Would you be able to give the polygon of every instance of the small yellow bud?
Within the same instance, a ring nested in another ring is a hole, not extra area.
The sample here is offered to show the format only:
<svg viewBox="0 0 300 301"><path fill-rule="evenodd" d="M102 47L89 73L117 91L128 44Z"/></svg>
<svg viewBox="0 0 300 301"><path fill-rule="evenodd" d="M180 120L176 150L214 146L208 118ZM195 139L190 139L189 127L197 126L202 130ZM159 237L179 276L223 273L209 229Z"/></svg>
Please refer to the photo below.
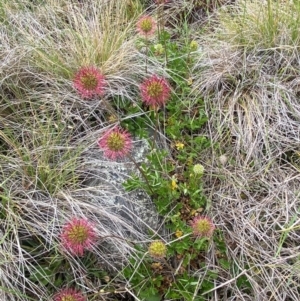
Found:
<svg viewBox="0 0 300 301"><path fill-rule="evenodd" d="M190 86L193 84L193 79L191 77L187 79L187 85Z"/></svg>
<svg viewBox="0 0 300 301"><path fill-rule="evenodd" d="M115 115L113 114L108 117L108 121L111 123L115 123L118 119L119 118Z"/></svg>
<svg viewBox="0 0 300 301"><path fill-rule="evenodd" d="M165 51L165 50L162 44L156 44L155 46L154 44L155 54L158 55L163 55Z"/></svg>
<svg viewBox="0 0 300 301"><path fill-rule="evenodd" d="M197 50L199 46L197 41L193 40L192 42L191 40L190 47L191 51L196 51Z"/></svg>

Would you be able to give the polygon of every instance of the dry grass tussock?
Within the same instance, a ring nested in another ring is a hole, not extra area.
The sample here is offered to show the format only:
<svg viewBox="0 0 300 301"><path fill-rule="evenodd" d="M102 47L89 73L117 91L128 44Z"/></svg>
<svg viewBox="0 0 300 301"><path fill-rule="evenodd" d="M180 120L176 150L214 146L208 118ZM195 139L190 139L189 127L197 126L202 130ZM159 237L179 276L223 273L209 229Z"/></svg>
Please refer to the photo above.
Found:
<svg viewBox="0 0 300 301"><path fill-rule="evenodd" d="M207 160L208 168L211 173L207 186L212 199L212 209L220 227L225 230L229 255L237 268L223 287L227 292L228 300L300 300L300 290L299 207L299 187L300 181L298 152L300 144L299 122L300 118L299 95L299 80L300 64L298 47L294 44L282 45L272 48L263 48L258 42L257 47L243 47L233 38L225 42L213 36L203 38L203 55L197 64L198 72L193 85L205 99L207 113L210 118L207 129L208 133L219 147L214 149ZM221 155L226 155L220 160Z"/></svg>
<svg viewBox="0 0 300 301"><path fill-rule="evenodd" d="M136 20L142 12L138 0L122 1L94 1L92 5L68 1L61 2L54 0L32 7L28 2L8 2L3 4L6 22L0 33L4 46L1 50L1 73L2 87L10 90L16 86L31 97L48 104L52 102L67 114L71 114L75 117L82 116L101 107L107 108L102 99L100 104L93 102L83 102L72 86L72 80L75 73L82 66L96 66L106 78L107 82L105 99L113 97L122 101L126 98L134 102L139 83L137 79L142 79L145 75L145 57L136 49ZM148 60L148 72L158 72L158 64Z"/></svg>
<svg viewBox="0 0 300 301"><path fill-rule="evenodd" d="M266 48L275 47L279 45L299 45L300 41L299 37L298 26L300 18L300 2L297 0L254 0L252 1L238 0L232 5L224 6L222 10L219 11L219 20L222 25L222 29L220 33L225 39L231 38L236 44L254 48L258 47Z"/></svg>

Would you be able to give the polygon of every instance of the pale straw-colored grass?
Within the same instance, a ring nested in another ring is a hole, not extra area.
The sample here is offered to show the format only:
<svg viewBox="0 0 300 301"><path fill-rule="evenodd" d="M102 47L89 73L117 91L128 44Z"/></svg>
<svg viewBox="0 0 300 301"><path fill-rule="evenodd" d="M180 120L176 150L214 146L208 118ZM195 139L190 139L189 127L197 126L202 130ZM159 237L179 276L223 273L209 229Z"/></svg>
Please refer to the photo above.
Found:
<svg viewBox="0 0 300 301"><path fill-rule="evenodd" d="M296 158L300 143L299 119L300 121L299 93L297 75L300 71L298 47L294 43L278 45L272 48L267 48L262 44L239 44L233 30L226 41L217 34L224 26L215 24L215 33L202 39L202 54L194 71L194 92L198 90L199 96L204 98L209 121L207 127L207 133L218 147L212 148L204 159L209 175L206 185L206 191L211 197L210 209L218 226L224 233L228 250L228 256L236 269L228 271L223 281L218 282L214 291L215 300L299 300L300 296L299 285L300 281L299 256L299 192L300 176ZM248 281L250 286L240 286L238 280L243 274L244 284ZM249 27L249 40L256 38ZM287 41L281 32L277 40Z"/></svg>

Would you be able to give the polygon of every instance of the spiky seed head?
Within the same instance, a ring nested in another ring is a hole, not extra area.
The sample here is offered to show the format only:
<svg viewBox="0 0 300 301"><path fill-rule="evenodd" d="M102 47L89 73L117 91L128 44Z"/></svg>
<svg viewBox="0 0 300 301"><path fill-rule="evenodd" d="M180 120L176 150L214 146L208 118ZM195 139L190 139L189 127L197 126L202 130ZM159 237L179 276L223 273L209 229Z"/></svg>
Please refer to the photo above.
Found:
<svg viewBox="0 0 300 301"><path fill-rule="evenodd" d="M204 169L203 165L199 164L196 164L195 166L194 164L193 171L196 175L203 175L205 169Z"/></svg>
<svg viewBox="0 0 300 301"><path fill-rule="evenodd" d="M95 96L100 96L104 94L104 89L106 84L105 79L105 78L97 68L93 66L88 66L90 67L83 67L80 69L78 71L75 75L73 80L73 84L75 88L82 97L85 98L89 99Z"/></svg>
<svg viewBox="0 0 300 301"><path fill-rule="evenodd" d="M130 134L125 130L120 128L121 127L117 127L107 131L98 141L98 146L104 151L104 155L108 158L114 160L116 159L125 157L130 151L132 147L132 139Z"/></svg>
<svg viewBox="0 0 300 301"><path fill-rule="evenodd" d="M136 25L137 26L137 30L139 33L141 35L147 38L151 36L155 33L156 29L156 23L153 17L152 17L148 15L143 15L138 21Z"/></svg>
<svg viewBox="0 0 300 301"><path fill-rule="evenodd" d="M165 50L162 44L156 44L155 46L154 44L155 54L155 55L159 56L164 54L165 52Z"/></svg>
<svg viewBox="0 0 300 301"><path fill-rule="evenodd" d="M197 41L193 40L192 42L191 40L190 47L191 52L192 51L196 51L198 49L199 45Z"/></svg>
<svg viewBox="0 0 300 301"><path fill-rule="evenodd" d="M166 256L167 249L165 243L159 240L158 240L151 242L151 243L148 248L148 249L150 256L156 259L163 258Z"/></svg>
<svg viewBox="0 0 300 301"><path fill-rule="evenodd" d="M208 217L202 216L196 216L191 223L191 225L193 232L194 236L199 237L211 237L214 231L215 227L215 226L212 221Z"/></svg>
<svg viewBox="0 0 300 301"><path fill-rule="evenodd" d="M169 100L171 93L171 88L168 82L165 78L161 77L156 76L158 75L152 75L151 77L147 79L141 84L140 88L142 100L148 105L155 107L159 107L163 105Z"/></svg>
<svg viewBox="0 0 300 301"><path fill-rule="evenodd" d="M54 295L53 301L86 301L86 299L84 295L81 292L74 289L68 288L60 290L56 295Z"/></svg>
<svg viewBox="0 0 300 301"><path fill-rule="evenodd" d="M92 223L87 220L83 218L73 218L72 220L65 224L62 230L61 237L61 242L63 247L72 254L76 255L81 256L83 255L85 250L91 249L94 244L95 244L97 239L95 231Z"/></svg>

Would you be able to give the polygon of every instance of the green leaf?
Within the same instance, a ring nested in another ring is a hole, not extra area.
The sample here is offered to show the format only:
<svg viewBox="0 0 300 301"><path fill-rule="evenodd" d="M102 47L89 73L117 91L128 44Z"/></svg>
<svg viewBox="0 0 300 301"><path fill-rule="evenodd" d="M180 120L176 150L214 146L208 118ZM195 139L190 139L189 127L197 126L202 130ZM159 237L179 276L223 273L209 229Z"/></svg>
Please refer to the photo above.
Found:
<svg viewBox="0 0 300 301"><path fill-rule="evenodd" d="M229 270L230 268L230 262L228 260L221 258L220 260L219 258L219 263L222 268L226 270Z"/></svg>
<svg viewBox="0 0 300 301"><path fill-rule="evenodd" d="M161 296L158 294L150 296L149 296L145 298L144 297L144 301L160 301L161 300Z"/></svg>
<svg viewBox="0 0 300 301"><path fill-rule="evenodd" d="M158 292L157 289L156 289L150 285L151 286L146 289L142 290L139 295L140 298L145 301L152 300L152 298L157 298L159 297L160 299L153 299L156 300L161 300L160 294L159 296Z"/></svg>

